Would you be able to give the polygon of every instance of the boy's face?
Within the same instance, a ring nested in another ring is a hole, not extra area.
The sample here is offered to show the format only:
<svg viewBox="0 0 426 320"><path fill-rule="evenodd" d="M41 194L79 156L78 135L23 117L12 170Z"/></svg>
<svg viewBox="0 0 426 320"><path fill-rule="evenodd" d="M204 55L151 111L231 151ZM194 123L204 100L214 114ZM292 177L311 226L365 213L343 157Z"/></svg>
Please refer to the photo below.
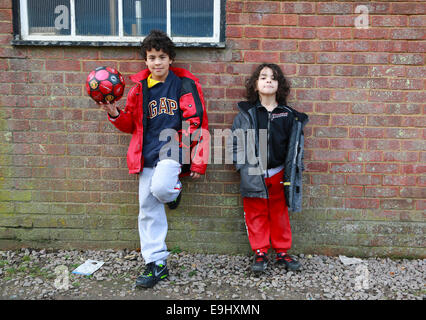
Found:
<svg viewBox="0 0 426 320"><path fill-rule="evenodd" d="M146 52L147 56L145 62L152 75L152 79L164 82L168 75L170 66L173 61L170 58L168 54L163 52L162 50L158 51L154 48L151 50Z"/></svg>
<svg viewBox="0 0 426 320"><path fill-rule="evenodd" d="M275 95L278 89L278 82L275 78L272 69L266 67L261 70L259 77L257 81L257 88L259 95Z"/></svg>

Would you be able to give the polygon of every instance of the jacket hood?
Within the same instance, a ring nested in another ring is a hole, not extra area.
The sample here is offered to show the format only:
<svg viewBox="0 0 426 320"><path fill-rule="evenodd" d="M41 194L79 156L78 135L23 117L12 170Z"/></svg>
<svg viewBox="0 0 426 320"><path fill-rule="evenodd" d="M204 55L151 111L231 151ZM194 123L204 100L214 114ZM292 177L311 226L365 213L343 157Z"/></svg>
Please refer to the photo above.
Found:
<svg viewBox="0 0 426 320"><path fill-rule="evenodd" d="M308 114L299 112L293 108L287 105L285 107L289 109L293 112L296 117L298 121L303 122L301 123L305 125L309 120ZM238 104L240 111L248 113L248 109L249 110L255 106L253 105L247 101L240 101Z"/></svg>
<svg viewBox="0 0 426 320"><path fill-rule="evenodd" d="M181 68L170 67L170 70L177 76L181 78L185 77L194 80L195 82L199 82L199 79L196 77L189 71L185 69ZM130 78L133 82L138 83L143 80L147 79L148 77L151 73L148 68L146 68L139 72L130 76Z"/></svg>
<svg viewBox="0 0 426 320"><path fill-rule="evenodd" d="M240 101L238 104L239 109L243 112L249 112L247 111L253 107L253 105L247 101Z"/></svg>

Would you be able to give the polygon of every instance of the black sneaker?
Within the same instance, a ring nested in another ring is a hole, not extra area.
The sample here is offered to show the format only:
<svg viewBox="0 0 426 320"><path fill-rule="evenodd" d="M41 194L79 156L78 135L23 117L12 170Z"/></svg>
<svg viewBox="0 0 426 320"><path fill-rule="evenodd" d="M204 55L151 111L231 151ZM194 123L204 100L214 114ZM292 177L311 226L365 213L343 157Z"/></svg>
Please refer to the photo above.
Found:
<svg viewBox="0 0 426 320"><path fill-rule="evenodd" d="M289 255L284 253L278 253L276 259L277 263L280 264L285 265L286 269L292 271L296 271L300 269L301 268L301 264L296 260Z"/></svg>
<svg viewBox="0 0 426 320"><path fill-rule="evenodd" d="M258 252L255 254L254 261L254 262L252 266L252 271L255 272L263 272L265 271L267 267L268 261L266 254L262 252Z"/></svg>
<svg viewBox="0 0 426 320"><path fill-rule="evenodd" d="M182 193L182 191L175 200L167 203L168 207L173 210L177 208L180 202Z"/></svg>
<svg viewBox="0 0 426 320"><path fill-rule="evenodd" d="M168 275L168 270L166 265L156 265L155 262L150 262L152 263L147 264L145 270L142 275L139 276L136 280L136 286L139 287L147 288L151 288L159 281L165 279Z"/></svg>

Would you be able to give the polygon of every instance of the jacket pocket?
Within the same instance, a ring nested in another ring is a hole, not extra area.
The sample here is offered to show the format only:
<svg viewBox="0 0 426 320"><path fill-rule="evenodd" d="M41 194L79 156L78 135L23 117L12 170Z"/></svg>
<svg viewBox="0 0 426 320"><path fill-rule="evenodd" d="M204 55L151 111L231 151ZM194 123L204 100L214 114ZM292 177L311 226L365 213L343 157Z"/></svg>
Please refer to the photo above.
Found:
<svg viewBox="0 0 426 320"><path fill-rule="evenodd" d="M263 176L261 175L250 175L249 172L249 166L243 166L240 170L240 176L241 180L240 185L240 189L242 193L247 192L260 192L265 191L264 185L263 182Z"/></svg>
<svg viewBox="0 0 426 320"><path fill-rule="evenodd" d="M183 118L187 118L196 115L196 107L194 98L192 94L193 93L188 93L180 97L180 107L182 111Z"/></svg>

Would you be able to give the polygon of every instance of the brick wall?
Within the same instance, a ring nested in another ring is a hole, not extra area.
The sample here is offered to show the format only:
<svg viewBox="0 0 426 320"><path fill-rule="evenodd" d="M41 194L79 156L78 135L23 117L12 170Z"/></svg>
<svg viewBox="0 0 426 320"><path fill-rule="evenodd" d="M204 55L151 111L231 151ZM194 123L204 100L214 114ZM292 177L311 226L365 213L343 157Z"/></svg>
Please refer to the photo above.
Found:
<svg viewBox="0 0 426 320"><path fill-rule="evenodd" d="M305 131L306 138L303 212L291 215L294 239L293 252L333 254L425 257L424 219L425 205L425 39L426 3L422 1L239 1L227 0L226 49L179 48L176 65L187 68L199 77L207 100L211 133L216 129L229 128L236 113L236 104L244 94L244 82L256 65L265 61L280 64L293 85L289 105L309 114L311 120ZM137 218L137 178L127 173L125 156L130 136L117 131L86 95L83 86L88 72L100 65L115 66L125 75L128 90L130 86L129 75L143 68L137 48L85 47L14 47L9 44L12 38L11 0L0 0L0 248L31 247L73 248L138 247ZM168 213L170 230L167 239L169 246L194 251L229 253L248 253L249 249L243 218L242 202L238 190L238 176L231 165L211 164L204 179L196 183L184 180L184 195L179 209ZM369 12L369 29L355 29L356 9L358 5L366 5Z"/></svg>

